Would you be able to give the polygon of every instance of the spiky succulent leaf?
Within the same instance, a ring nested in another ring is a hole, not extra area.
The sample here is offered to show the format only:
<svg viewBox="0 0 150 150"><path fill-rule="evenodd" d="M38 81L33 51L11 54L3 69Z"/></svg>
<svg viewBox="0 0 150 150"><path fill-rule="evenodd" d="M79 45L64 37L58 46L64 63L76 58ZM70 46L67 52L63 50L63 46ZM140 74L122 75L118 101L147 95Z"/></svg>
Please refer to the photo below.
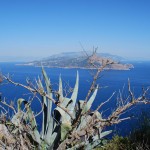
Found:
<svg viewBox="0 0 150 150"><path fill-rule="evenodd" d="M18 112L21 111L21 105L22 103L26 103L26 101L24 99L20 98L17 100L17 104Z"/></svg>
<svg viewBox="0 0 150 150"><path fill-rule="evenodd" d="M84 100L79 100L79 106L81 110L83 108Z"/></svg>
<svg viewBox="0 0 150 150"><path fill-rule="evenodd" d="M73 90L73 92L71 98L71 103L67 106L69 107L67 107L70 113L73 114L73 113L75 106L78 94L79 82L79 75L77 70L77 74L75 86Z"/></svg>
<svg viewBox="0 0 150 150"><path fill-rule="evenodd" d="M105 131L101 133L100 134L100 139L112 133L112 130L108 130L110 131Z"/></svg>
<svg viewBox="0 0 150 150"><path fill-rule="evenodd" d="M87 124L91 118L91 116L89 115L85 115L87 116L82 116L81 119L78 129L77 128L78 131L84 128Z"/></svg>
<svg viewBox="0 0 150 150"><path fill-rule="evenodd" d="M93 141L99 140L112 133L112 130L108 130L108 131L101 132L100 135L97 135L93 136Z"/></svg>
<svg viewBox="0 0 150 150"><path fill-rule="evenodd" d="M47 75L43 67L42 68L42 72L46 86L46 89L48 94L52 99L52 90L50 80ZM50 105L51 103L50 107L51 106L49 109L50 112L52 106L52 102L50 100ZM50 113L51 115L51 112Z"/></svg>
<svg viewBox="0 0 150 150"><path fill-rule="evenodd" d="M102 119L102 114L100 112L96 111L95 114L98 119Z"/></svg>
<svg viewBox="0 0 150 150"><path fill-rule="evenodd" d="M52 117L48 123L47 122L48 126L47 133L44 138L45 141L50 145L53 143L57 135L57 134L55 131L52 135L53 129L53 122L54 122Z"/></svg>
<svg viewBox="0 0 150 150"><path fill-rule="evenodd" d="M11 120L13 124L16 124L14 125L19 126L21 119L24 115L25 114L21 111L21 107L22 103L27 103L24 99L20 98L17 100L17 106L18 112L13 116Z"/></svg>
<svg viewBox="0 0 150 150"><path fill-rule="evenodd" d="M91 96L90 98L84 107L82 111L82 113L86 113L89 109L90 110L91 107L93 102L94 102L95 99L97 94L98 88L98 86L97 86L94 92ZM82 104L82 106L83 106L83 105Z"/></svg>
<svg viewBox="0 0 150 150"><path fill-rule="evenodd" d="M42 66L42 72L46 86L47 92L51 97L52 95L52 90L50 80L47 75L47 74Z"/></svg>
<svg viewBox="0 0 150 150"><path fill-rule="evenodd" d="M60 105L63 107L67 108L72 115L73 113L75 108L75 104L77 99L78 92L79 76L77 71L77 73L76 83L72 94L72 95L70 99L65 97L62 97L62 101L60 101ZM54 111L54 112L57 111L61 114L62 122L70 122L71 124L71 117L64 111L60 108L58 107L56 107ZM62 82L60 77L59 82L59 91L62 95ZM57 121L59 121L58 119Z"/></svg>
<svg viewBox="0 0 150 150"><path fill-rule="evenodd" d="M96 117L100 120L102 119L102 114L100 112L96 111L97 112L94 112ZM100 122L97 122L95 125L95 127L99 128L99 129L101 133L102 129L98 127L100 127Z"/></svg>
<svg viewBox="0 0 150 150"><path fill-rule="evenodd" d="M52 134L52 132L50 132L51 130L47 128L51 127L51 125L49 124L51 121L52 115L51 117L52 109L52 101L51 101L47 99L47 112L46 117L47 115L47 121L46 128L47 134ZM52 94L52 90L50 80L48 77L46 72L45 71L43 67L42 68L42 72L44 79L46 87L47 93L49 96L50 97L52 98L54 96Z"/></svg>
<svg viewBox="0 0 150 150"><path fill-rule="evenodd" d="M58 111L60 113L62 121L65 122L70 122L71 120L70 121L70 116L63 110L59 107L56 107L54 110L54 118L57 118L55 116L55 112ZM70 104L71 100L68 98L63 98L62 104L61 102L60 105L65 108ZM58 122L61 120L57 120ZM57 122L55 125L56 127Z"/></svg>
<svg viewBox="0 0 150 150"><path fill-rule="evenodd" d="M49 149L53 149L54 143L55 145L54 141L56 140L58 133L59 132L55 132L51 135L46 137L45 140L48 144L49 145Z"/></svg>
<svg viewBox="0 0 150 150"><path fill-rule="evenodd" d="M40 145L41 142L40 135L37 129L37 126L35 118L33 113L30 107L30 106L27 105L26 107L27 111L28 118L32 128L33 134L31 134L33 139L39 143Z"/></svg>
<svg viewBox="0 0 150 150"><path fill-rule="evenodd" d="M42 123L42 127L41 136L43 140L45 132L46 131L47 117L47 104L46 97L44 96L42 96L43 110L43 114L42 112L43 118ZM41 81L39 77L37 84L39 89L43 94L44 90L44 89Z"/></svg>
<svg viewBox="0 0 150 150"><path fill-rule="evenodd" d="M18 112L12 117L11 121L15 126L19 126L21 119L23 115L23 112L21 111L19 112Z"/></svg>
<svg viewBox="0 0 150 150"><path fill-rule="evenodd" d="M63 92L62 81L61 76L60 74L59 81L59 102L61 103L63 100Z"/></svg>
<svg viewBox="0 0 150 150"><path fill-rule="evenodd" d="M104 146L107 142L108 141L104 139L100 139L98 140L97 140L87 144L85 147L85 150L91 150L99 146L100 148L100 146Z"/></svg>
<svg viewBox="0 0 150 150"><path fill-rule="evenodd" d="M59 118L59 120L56 119L57 122L56 124L58 124L58 122L62 121L62 122L70 122L70 116L63 110L60 108L55 109L55 111L54 111L55 113L54 114L58 115L58 113L57 112L59 112L59 113L61 116L60 116L61 118ZM54 118L58 118L54 115ZM61 120L60 120L61 119Z"/></svg>

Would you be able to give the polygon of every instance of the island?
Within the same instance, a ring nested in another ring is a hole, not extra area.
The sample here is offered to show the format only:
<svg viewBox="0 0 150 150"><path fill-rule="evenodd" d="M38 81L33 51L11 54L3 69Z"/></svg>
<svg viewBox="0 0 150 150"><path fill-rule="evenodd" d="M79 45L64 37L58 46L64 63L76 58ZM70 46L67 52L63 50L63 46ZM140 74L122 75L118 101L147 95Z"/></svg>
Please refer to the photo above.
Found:
<svg viewBox="0 0 150 150"><path fill-rule="evenodd" d="M122 57L117 56L109 54L101 53L84 54L80 52L69 52L67 53L63 53L55 55L53 55L49 57L45 58L41 60L38 60L25 63L22 65L35 66L37 67L42 66L52 68L73 68L90 69L96 69L96 68L101 66L102 64L103 63L107 61L111 62L113 62L104 69L121 70L129 70L135 67L132 64L124 63L121 62Z"/></svg>

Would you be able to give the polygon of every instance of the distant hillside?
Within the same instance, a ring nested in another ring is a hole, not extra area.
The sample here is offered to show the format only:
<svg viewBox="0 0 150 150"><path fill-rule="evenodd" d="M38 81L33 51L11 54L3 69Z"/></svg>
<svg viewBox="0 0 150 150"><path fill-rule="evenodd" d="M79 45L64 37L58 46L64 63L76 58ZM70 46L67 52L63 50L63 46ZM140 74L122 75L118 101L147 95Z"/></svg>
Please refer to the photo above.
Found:
<svg viewBox="0 0 150 150"><path fill-rule="evenodd" d="M41 65L47 67L53 67L70 68L86 68L84 69L95 68L91 65L90 65L89 61L93 60L95 64L96 63L97 66L101 66L102 62L108 60L114 63L106 68L106 69L123 70L128 70L134 67L133 66L132 64L124 64L119 62L122 60L123 60L123 58L118 56L113 55L105 53L90 54L86 55L85 53L81 52L69 52L67 53L63 53L51 56L38 61L33 61L25 64L23 65L41 66Z"/></svg>

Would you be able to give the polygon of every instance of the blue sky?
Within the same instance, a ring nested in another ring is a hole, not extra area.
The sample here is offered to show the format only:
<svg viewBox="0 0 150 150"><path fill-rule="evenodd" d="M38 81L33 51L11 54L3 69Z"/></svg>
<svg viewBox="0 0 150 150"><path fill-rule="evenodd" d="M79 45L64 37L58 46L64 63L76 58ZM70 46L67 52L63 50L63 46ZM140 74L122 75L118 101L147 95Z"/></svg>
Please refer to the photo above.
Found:
<svg viewBox="0 0 150 150"><path fill-rule="evenodd" d="M99 47L99 52L106 52L126 57L141 57L145 59L150 59L150 0L0 0L0 55L8 58L12 56L23 57L46 57L55 53L73 51L81 51L82 49L79 43L80 41L86 50L90 50L94 46Z"/></svg>

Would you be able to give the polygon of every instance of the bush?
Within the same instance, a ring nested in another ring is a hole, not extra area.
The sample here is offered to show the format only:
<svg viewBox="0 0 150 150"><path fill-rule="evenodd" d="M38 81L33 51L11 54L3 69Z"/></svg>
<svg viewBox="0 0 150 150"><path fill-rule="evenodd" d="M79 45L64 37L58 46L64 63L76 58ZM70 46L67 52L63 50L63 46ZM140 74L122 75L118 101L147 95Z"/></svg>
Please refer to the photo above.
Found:
<svg viewBox="0 0 150 150"><path fill-rule="evenodd" d="M114 136L112 140L107 143L104 147L101 147L94 150L131 150L132 147L130 139L127 137Z"/></svg>

